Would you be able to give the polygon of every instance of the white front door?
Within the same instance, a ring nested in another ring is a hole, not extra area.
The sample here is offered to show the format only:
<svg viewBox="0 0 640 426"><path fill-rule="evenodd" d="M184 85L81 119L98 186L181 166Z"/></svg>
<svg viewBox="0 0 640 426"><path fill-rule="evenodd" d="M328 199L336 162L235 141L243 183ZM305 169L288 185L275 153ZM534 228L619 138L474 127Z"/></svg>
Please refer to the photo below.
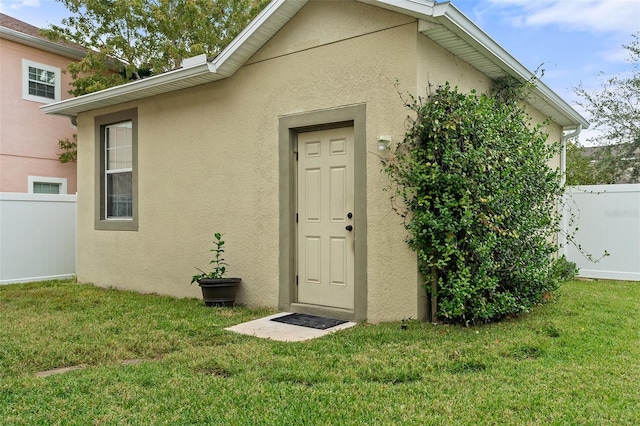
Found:
<svg viewBox="0 0 640 426"><path fill-rule="evenodd" d="M297 252L298 302L339 308L354 309L354 238L357 230L353 228L354 194L354 174L353 170L354 146L353 127L298 133L298 183L297 187L298 223Z"/></svg>

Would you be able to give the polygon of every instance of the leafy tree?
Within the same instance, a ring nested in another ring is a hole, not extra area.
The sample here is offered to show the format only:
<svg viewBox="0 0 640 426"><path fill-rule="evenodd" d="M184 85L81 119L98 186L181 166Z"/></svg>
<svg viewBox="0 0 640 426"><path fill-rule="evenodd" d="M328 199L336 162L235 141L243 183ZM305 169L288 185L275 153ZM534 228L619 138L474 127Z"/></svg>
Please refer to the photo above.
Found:
<svg viewBox="0 0 640 426"><path fill-rule="evenodd" d="M73 134L72 140L66 138L58 140L58 145L62 152L58 154L59 160L62 163L75 162L77 159L77 134Z"/></svg>
<svg viewBox="0 0 640 426"><path fill-rule="evenodd" d="M217 55L248 23L266 4L268 0L57 0L64 4L73 15L62 20L62 26L54 25L42 32L51 39L74 43L88 48L88 54L83 60L70 64L68 68L73 80L71 93L76 96L97 91L151 75L165 72L179 67L183 59L204 53L211 57Z"/></svg>
<svg viewBox="0 0 640 426"><path fill-rule="evenodd" d="M586 154L583 146L577 141L569 140L566 144L566 159L567 163L566 174L566 184L571 186L576 185L590 185L595 184L592 174L593 173L591 161Z"/></svg>
<svg viewBox="0 0 640 426"><path fill-rule="evenodd" d="M567 161L566 180L566 185L585 185L614 184L628 178L625 166L626 160L620 158L620 151L618 145L611 145L599 147L584 147L578 142L568 141L566 148Z"/></svg>
<svg viewBox="0 0 640 426"><path fill-rule="evenodd" d="M408 243L417 253L420 271L431 285L430 296L438 304L431 317L462 323L488 322L528 310L557 288L559 280L552 258L557 249L554 240L558 229L557 200L561 192L559 171L548 168L549 160L558 154L559 144L549 144L542 124L533 126L523 107L524 86L505 79L493 94L462 94L446 84L425 100L414 100L408 105L415 114L403 141L393 148L391 155L381 160L391 181L394 206L405 219L405 226L409 233Z"/></svg>
<svg viewBox="0 0 640 426"><path fill-rule="evenodd" d="M596 129L601 131L600 135L589 140L601 146L612 146L612 148L602 151L602 158L595 158L594 166L597 183L611 183L623 177L630 182L640 182L640 31L632 36L632 42L624 47L629 53L629 62L633 65L630 73L613 76L603 81L600 89L592 92L588 90L581 84L574 91L584 100L579 103L590 115ZM567 166L568 170L577 166L569 160ZM587 184L581 180L579 184Z"/></svg>

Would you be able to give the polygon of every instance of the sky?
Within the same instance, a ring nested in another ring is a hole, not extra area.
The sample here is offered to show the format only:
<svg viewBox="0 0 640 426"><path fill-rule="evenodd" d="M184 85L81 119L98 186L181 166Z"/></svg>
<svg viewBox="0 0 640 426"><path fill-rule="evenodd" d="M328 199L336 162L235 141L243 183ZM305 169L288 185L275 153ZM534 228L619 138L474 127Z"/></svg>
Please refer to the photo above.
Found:
<svg viewBox="0 0 640 426"><path fill-rule="evenodd" d="M640 0L451 0L453 4L520 62L533 72L538 69L544 69L543 81L589 121L589 117L577 103L580 99L573 89L580 84L589 91L596 90L601 86L603 78L630 73L633 68L628 60L628 51L622 47L632 41L632 34L640 32ZM52 0L0 0L0 12L39 27L46 27L52 24L59 24L63 18L69 15L62 3ZM580 134L580 142L589 146L588 139L597 134L592 127Z"/></svg>

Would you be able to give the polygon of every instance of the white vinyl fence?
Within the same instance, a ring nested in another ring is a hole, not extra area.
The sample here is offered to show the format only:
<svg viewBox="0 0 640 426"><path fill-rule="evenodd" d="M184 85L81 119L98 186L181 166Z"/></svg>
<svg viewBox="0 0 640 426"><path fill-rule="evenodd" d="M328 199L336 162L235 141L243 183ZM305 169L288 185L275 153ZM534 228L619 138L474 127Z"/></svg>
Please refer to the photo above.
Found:
<svg viewBox="0 0 640 426"><path fill-rule="evenodd" d="M53 279L71 278L76 272L76 195L61 195L14 193L0 193L0 284L24 282Z"/></svg>
<svg viewBox="0 0 640 426"><path fill-rule="evenodd" d="M29 194L17 193L0 193L0 284L69 278L75 274L77 254L76 229L76 195ZM578 227L573 239L582 249L564 241L562 251L569 260L576 263L580 270L579 275L583 277L640 281L640 184L624 185L605 185L572 187L568 190L565 210L570 212L564 215L565 230ZM586 255L598 260L605 251L610 254L596 262L592 262Z"/></svg>
<svg viewBox="0 0 640 426"><path fill-rule="evenodd" d="M564 253L568 260L576 263L581 277L640 281L640 184L625 184L621 185L602 185L570 187L567 193L564 220L565 230L578 227L573 237L580 250L572 243L564 244ZM605 251L610 254L596 262L591 261L586 255L590 255L597 261Z"/></svg>

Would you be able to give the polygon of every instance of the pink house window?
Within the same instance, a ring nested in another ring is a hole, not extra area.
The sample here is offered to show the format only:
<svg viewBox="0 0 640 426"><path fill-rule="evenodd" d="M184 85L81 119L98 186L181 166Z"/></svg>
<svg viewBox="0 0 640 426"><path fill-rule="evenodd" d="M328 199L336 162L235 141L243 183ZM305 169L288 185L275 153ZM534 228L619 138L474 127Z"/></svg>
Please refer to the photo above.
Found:
<svg viewBox="0 0 640 426"><path fill-rule="evenodd" d="M28 78L29 94L31 95L43 97L51 99L55 99L55 85L56 81L54 72L34 67L29 67Z"/></svg>
<svg viewBox="0 0 640 426"><path fill-rule="evenodd" d="M43 103L49 103L61 100L61 72L60 68L55 67L39 63L25 59L22 62L23 77L22 88L22 96L25 100Z"/></svg>

